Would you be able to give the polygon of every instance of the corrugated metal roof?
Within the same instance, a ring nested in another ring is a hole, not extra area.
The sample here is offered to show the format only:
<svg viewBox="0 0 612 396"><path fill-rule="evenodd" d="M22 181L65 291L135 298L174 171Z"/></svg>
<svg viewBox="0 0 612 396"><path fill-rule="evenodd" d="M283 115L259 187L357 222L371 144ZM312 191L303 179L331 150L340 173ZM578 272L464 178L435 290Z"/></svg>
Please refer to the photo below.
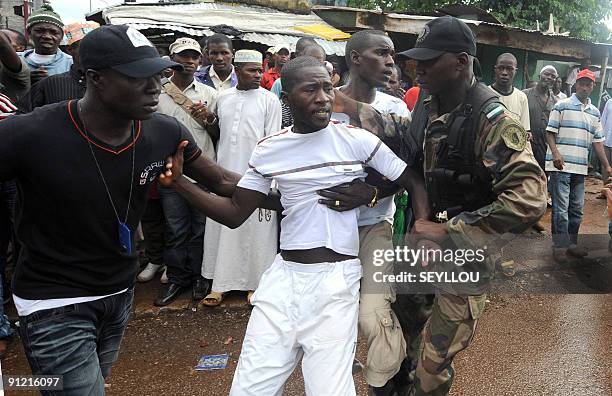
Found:
<svg viewBox="0 0 612 396"><path fill-rule="evenodd" d="M294 51L296 44L300 37L301 36L294 36L274 34L258 33L248 33L242 36L242 40L265 44L270 46L281 45L289 45L291 50ZM339 42L329 41L317 38L314 38L316 42L323 47L327 55L333 55L344 56L345 52L345 42Z"/></svg>
<svg viewBox="0 0 612 396"><path fill-rule="evenodd" d="M169 24L149 24L145 23L131 22L127 21L122 23L113 23L116 24L125 24L130 26L138 30L153 29L169 30L174 31L181 32L191 36L209 36L215 33L207 28L203 28L199 29Z"/></svg>
<svg viewBox="0 0 612 396"><path fill-rule="evenodd" d="M315 14L305 15L293 14L263 7L216 3L196 3L194 4L122 5L106 8L102 14L105 21L111 24L126 24L139 29L161 29L181 32L193 36L211 35L209 28L218 25L228 25L246 33L242 36L243 40L261 43L268 45L285 44L294 45L299 38L305 36L316 37L296 30L295 26L320 25L326 25L331 27ZM345 42L336 42L315 38L329 54L344 55Z"/></svg>

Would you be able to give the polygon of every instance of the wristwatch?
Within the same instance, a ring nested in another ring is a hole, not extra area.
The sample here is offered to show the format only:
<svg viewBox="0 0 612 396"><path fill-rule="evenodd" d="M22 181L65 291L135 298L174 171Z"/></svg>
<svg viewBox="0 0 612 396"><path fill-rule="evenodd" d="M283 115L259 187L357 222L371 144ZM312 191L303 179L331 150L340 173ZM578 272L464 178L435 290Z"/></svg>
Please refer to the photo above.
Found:
<svg viewBox="0 0 612 396"><path fill-rule="evenodd" d="M371 200L367 205L367 207L371 208L375 207L378 201L378 197L379 191L377 187L374 187L374 195Z"/></svg>

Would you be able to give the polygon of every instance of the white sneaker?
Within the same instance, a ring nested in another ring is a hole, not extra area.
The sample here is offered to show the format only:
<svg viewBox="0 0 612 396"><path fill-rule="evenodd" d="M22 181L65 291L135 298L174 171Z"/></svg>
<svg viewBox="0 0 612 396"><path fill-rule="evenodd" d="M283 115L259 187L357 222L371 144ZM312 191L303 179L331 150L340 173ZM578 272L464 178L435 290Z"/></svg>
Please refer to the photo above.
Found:
<svg viewBox="0 0 612 396"><path fill-rule="evenodd" d="M164 267L164 271L160 279L160 283L165 284L169 283L168 282L167 271L167 267Z"/></svg>
<svg viewBox="0 0 612 396"><path fill-rule="evenodd" d="M141 271L137 277L138 282L147 282L153 279L158 272L162 271L165 268L162 264L158 265L150 263L148 263L146 267Z"/></svg>

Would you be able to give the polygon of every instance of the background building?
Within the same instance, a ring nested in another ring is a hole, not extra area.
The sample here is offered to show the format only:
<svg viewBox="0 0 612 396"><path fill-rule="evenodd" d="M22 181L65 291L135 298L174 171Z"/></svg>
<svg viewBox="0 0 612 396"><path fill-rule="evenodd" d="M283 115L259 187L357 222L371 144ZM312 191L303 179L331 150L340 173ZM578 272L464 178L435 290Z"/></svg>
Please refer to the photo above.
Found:
<svg viewBox="0 0 612 396"><path fill-rule="evenodd" d="M8 28L24 32L24 17L15 14L15 10L14 7L18 7L22 10L25 3L29 3L30 10L36 10L46 1L42 0L32 0L28 1L18 0L0 0L0 28L4 29Z"/></svg>

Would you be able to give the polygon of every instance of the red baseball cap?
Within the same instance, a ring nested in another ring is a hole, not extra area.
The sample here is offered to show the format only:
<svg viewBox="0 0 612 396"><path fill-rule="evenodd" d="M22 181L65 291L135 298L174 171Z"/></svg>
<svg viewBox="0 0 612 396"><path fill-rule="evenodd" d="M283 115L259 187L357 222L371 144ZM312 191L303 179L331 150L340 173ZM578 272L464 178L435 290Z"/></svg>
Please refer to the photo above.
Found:
<svg viewBox="0 0 612 396"><path fill-rule="evenodd" d="M582 78L587 78L595 82L596 78L594 72L588 69L583 69L585 70L581 70L577 75L576 80L578 80Z"/></svg>

